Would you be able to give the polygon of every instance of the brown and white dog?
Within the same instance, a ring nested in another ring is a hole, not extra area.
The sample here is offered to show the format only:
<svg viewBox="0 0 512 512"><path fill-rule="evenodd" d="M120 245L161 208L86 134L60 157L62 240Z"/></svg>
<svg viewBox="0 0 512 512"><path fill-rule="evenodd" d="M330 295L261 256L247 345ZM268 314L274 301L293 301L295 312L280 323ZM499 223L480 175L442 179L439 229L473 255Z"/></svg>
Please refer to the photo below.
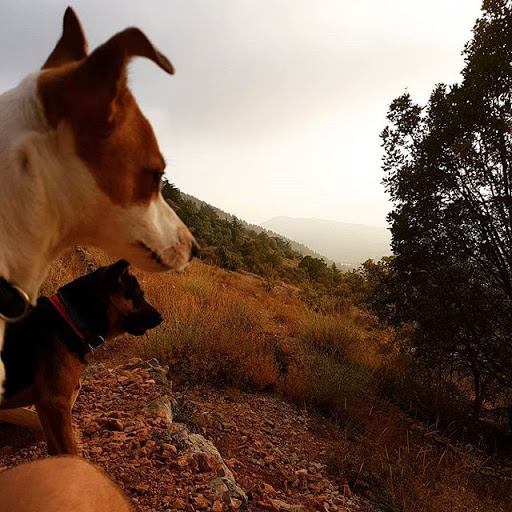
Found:
<svg viewBox="0 0 512 512"><path fill-rule="evenodd" d="M78 454L72 427L72 409L80 388L80 377L86 367L91 351L111 339L124 333L140 336L162 323L162 316L152 305L147 302L135 276L130 273L128 261L122 260L80 277L60 288L56 295L39 298L37 305L24 320L7 327L2 358L7 371L4 399L0 406L0 410L35 405L46 438L49 454Z"/></svg>
<svg viewBox="0 0 512 512"><path fill-rule="evenodd" d="M0 96L0 278L22 290L33 305L36 301L39 289L51 264L66 247L78 244L97 246L146 270L157 271L185 268L195 250L195 242L190 232L164 200L160 192L160 183L165 164L151 126L138 107L127 85L127 65L131 58L138 56L150 59L166 72L172 74L172 65L151 43L139 29L129 28L117 34L89 54L85 36L75 12L69 7L64 16L62 36L41 69L25 78L18 86ZM0 362L0 401L3 394L4 368ZM0 350L3 343L5 321L0 319Z"/></svg>

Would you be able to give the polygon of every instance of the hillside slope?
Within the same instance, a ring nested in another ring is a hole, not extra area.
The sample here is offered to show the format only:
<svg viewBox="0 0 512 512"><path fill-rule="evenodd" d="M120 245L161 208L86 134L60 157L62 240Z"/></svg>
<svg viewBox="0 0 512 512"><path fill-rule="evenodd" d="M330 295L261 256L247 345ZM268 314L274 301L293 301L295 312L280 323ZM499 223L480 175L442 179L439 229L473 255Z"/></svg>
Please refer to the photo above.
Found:
<svg viewBox="0 0 512 512"><path fill-rule="evenodd" d="M414 408L407 413L381 395L382 386L390 386L394 370L405 362L393 348L391 333L377 324L371 316L356 309L312 311L303 300L301 289L281 282L271 283L253 274L230 272L195 261L184 273L149 274L135 271L149 299L162 313L166 321L143 338L119 338L94 354L75 413L85 455L105 468L126 491L141 512L212 510L218 512L241 509L241 501L223 501L210 485L220 469L207 457L197 456L175 439L177 430L158 414L146 415L149 403L160 396L172 401L175 420L215 444L249 500L249 511L342 512L362 511L439 512L510 512L512 508L512 469L497 457L490 456L477 444L453 442L437 425L424 424L414 419ZM46 294L89 269L91 263L104 265L110 260L95 250L68 252L53 269L43 289ZM44 456L44 445L22 436L9 437L4 427L0 427L0 468ZM139 357L146 361L155 358L166 367L164 388L155 374L129 359Z"/></svg>
<svg viewBox="0 0 512 512"><path fill-rule="evenodd" d="M170 394L172 384L165 379L165 369L133 357L127 364L118 365L112 346L107 348L96 355L82 383L82 390L75 405L74 420L79 437L82 455L105 469L131 499L138 512L191 511L244 511L293 510L300 512L323 510L346 512L361 510L362 500L348 495L328 473L326 462L330 444L328 424L275 397L246 393L225 393L206 388L197 387ZM47 456L45 442L35 442L29 434L22 436L9 427L0 425L0 469ZM218 446L225 462L219 459L211 440ZM285 490L283 480L291 483ZM246 507L248 493L250 500Z"/></svg>
<svg viewBox="0 0 512 512"><path fill-rule="evenodd" d="M288 237L281 233L279 233L267 228L247 222L241 219L238 219L245 229L253 231L259 234L263 232L272 237L278 236L290 244L291 248L299 253L303 256L310 256L316 258L324 259L329 266L334 262L325 255L315 251L303 243ZM231 222L237 217L205 202L191 195L181 192L182 198L192 202L199 208L205 206L214 210L220 218Z"/></svg>

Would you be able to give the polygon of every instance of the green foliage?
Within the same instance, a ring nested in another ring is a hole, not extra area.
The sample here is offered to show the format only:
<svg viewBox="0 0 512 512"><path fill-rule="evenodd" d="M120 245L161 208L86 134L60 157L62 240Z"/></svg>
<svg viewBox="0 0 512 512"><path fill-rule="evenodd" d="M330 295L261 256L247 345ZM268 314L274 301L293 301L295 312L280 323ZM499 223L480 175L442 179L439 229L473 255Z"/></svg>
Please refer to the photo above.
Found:
<svg viewBox="0 0 512 512"><path fill-rule="evenodd" d="M299 268L304 270L307 276L312 282L316 282L321 283L325 285L329 285L332 281L332 272L330 272L330 268L326 265L325 261L321 259L309 256L305 256L300 262L298 266Z"/></svg>
<svg viewBox="0 0 512 512"><path fill-rule="evenodd" d="M201 258L231 271L249 271L270 279L278 278L291 283L299 284L308 281L324 287L331 287L340 280L341 272L334 266L329 268L323 260L308 256L303 259L301 254L293 250L289 241L277 236L272 236L264 232L257 232L246 228L238 218L234 217L230 220L221 218L215 209L205 204L199 207L192 201L184 198L175 186L165 181L162 190L164 197L175 209L180 217L190 229L201 246ZM312 261L314 265L310 267L307 263Z"/></svg>
<svg viewBox="0 0 512 512"><path fill-rule="evenodd" d="M303 368L309 384L305 392L304 400L308 404L312 405L322 413L339 421L348 416L345 410L346 400L362 396L371 386L371 373L364 367L349 360L337 360L318 350L307 346L303 347L300 355Z"/></svg>
<svg viewBox="0 0 512 512"><path fill-rule="evenodd" d="M181 194L179 190L175 185L164 179L162 186L162 194L167 201L173 207L177 207L177 206L181 200Z"/></svg>
<svg viewBox="0 0 512 512"><path fill-rule="evenodd" d="M344 312L352 302L365 307L370 301L373 289L360 270L343 273L334 263L328 265L324 259L309 255L305 256L293 249L290 241L263 231L259 232L248 228L236 216L230 219L222 218L215 209L203 203L199 208L194 201L184 198L178 188L164 180L163 195L190 229L201 246L201 259L231 271L246 271L260 275L272 282L277 279L301 286L304 299L313 310L327 312Z"/></svg>
<svg viewBox="0 0 512 512"><path fill-rule="evenodd" d="M434 89L426 107L415 104L407 93L392 101L388 116L389 124L382 133L384 151L383 168L386 174L384 183L395 207L389 216L396 258L388 262L385 269L371 268L366 280L375 281L379 304L373 304L382 318L397 325L413 322L416 327L411 338L413 352L449 382L471 385L475 414L479 412L484 401L497 400L499 393L512 388L511 356L512 306L512 107L512 40L510 36L512 9L509 1L495 0L484 2L484 13L475 26L473 40L464 48L465 64L462 83L450 87L441 84Z"/></svg>
<svg viewBox="0 0 512 512"><path fill-rule="evenodd" d="M361 330L350 315L333 313L328 314L309 312L300 320L297 330L297 357L301 366L301 372L305 377L307 384L303 398L306 403L312 405L321 412L342 421L347 415L346 407L347 399L353 399L369 392L373 385L372 372L370 366L362 353L366 351L367 346L363 338Z"/></svg>

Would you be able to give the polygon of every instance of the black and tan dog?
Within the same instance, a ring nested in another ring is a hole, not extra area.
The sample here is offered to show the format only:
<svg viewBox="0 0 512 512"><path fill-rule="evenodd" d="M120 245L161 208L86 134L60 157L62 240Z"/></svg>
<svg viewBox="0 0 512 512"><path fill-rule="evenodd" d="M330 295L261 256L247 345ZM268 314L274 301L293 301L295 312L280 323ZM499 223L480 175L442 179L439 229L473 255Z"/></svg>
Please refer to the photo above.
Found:
<svg viewBox="0 0 512 512"><path fill-rule="evenodd" d="M137 280L128 270L128 262L121 260L111 266L103 267L60 288L56 295L39 299L36 307L23 322L8 326L2 356L6 369L5 396L0 408L7 409L35 405L47 441L49 454L78 454L72 427L71 411L80 388L80 377L87 364L88 354L107 340L124 333L139 336L160 324L162 320L160 313L147 302Z"/></svg>

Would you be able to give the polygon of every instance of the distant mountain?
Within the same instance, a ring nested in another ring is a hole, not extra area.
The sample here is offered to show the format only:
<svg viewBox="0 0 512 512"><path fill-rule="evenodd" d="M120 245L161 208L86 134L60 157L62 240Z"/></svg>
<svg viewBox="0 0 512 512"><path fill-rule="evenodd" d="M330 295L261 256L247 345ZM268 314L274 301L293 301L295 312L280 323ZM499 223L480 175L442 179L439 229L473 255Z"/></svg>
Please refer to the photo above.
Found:
<svg viewBox="0 0 512 512"><path fill-rule="evenodd" d="M277 236L289 242L293 250L297 251L304 256L311 256L317 258L324 259L329 266L335 261L328 258L325 254L321 254L301 243L296 240L289 238L285 235L266 228L261 226L249 223L241 219L238 219L246 229L252 230L257 233L264 232L270 236ZM205 202L191 195L181 192L181 196L185 199L191 201L199 208L203 206L207 206L213 209L221 219L227 220L231 222L235 217L235 216Z"/></svg>
<svg viewBox="0 0 512 512"><path fill-rule="evenodd" d="M390 245L390 234L387 228L345 223L328 220L309 218L294 218L283 216L279 216L263 223L263 227L304 244L333 261L353 266L357 266L369 258L378 260L384 256L391 254Z"/></svg>

